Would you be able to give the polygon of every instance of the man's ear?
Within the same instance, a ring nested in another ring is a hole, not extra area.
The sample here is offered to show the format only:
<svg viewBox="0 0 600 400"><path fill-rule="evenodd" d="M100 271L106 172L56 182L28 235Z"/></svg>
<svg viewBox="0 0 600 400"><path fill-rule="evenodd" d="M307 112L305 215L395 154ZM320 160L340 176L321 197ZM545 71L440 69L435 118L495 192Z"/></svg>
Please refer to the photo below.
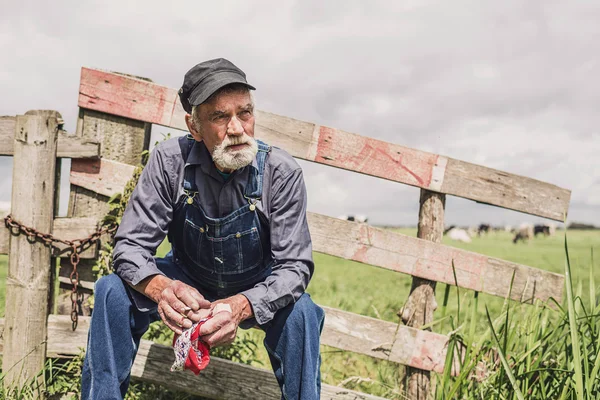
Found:
<svg viewBox="0 0 600 400"><path fill-rule="evenodd" d="M185 117L185 121L189 131L193 138L197 141L202 141L202 135L197 131L191 115L186 113Z"/></svg>

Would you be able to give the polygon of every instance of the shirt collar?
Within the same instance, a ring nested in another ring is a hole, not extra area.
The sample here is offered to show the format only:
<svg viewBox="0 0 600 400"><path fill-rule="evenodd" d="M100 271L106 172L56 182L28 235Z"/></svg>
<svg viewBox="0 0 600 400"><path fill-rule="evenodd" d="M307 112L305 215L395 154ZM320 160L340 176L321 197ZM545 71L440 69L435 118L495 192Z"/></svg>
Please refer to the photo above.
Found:
<svg viewBox="0 0 600 400"><path fill-rule="evenodd" d="M203 142L199 142L194 140L195 142L191 149L187 159L187 165L200 165L210 163L212 163L212 159L208 150ZM191 138L187 140L192 140Z"/></svg>

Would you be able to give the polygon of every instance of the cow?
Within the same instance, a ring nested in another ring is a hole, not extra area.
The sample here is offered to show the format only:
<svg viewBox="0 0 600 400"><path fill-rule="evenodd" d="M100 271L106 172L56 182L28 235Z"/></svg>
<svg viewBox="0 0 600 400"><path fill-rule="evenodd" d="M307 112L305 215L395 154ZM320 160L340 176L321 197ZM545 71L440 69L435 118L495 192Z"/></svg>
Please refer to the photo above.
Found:
<svg viewBox="0 0 600 400"><path fill-rule="evenodd" d="M450 239L463 242L466 243L471 243L472 240L470 236L466 230L461 228L458 228L453 225L452 225L444 231L444 235L447 235Z"/></svg>
<svg viewBox="0 0 600 400"><path fill-rule="evenodd" d="M355 222L363 223L367 223L368 221L368 217L364 215L342 215L337 217L340 219Z"/></svg>
<svg viewBox="0 0 600 400"><path fill-rule="evenodd" d="M477 232L478 236L482 236L482 234L486 234L490 232L491 227L490 224L480 224Z"/></svg>
<svg viewBox="0 0 600 400"><path fill-rule="evenodd" d="M527 242L534 237L534 228L532 224L526 223L524 223L520 225L520 227L516 230L516 234L513 240L515 244L520 240L524 241L522 242Z"/></svg>
<svg viewBox="0 0 600 400"><path fill-rule="evenodd" d="M554 236L554 235L556 231L556 225L552 223L548 224L544 224L536 225L534 227L534 235L536 236L541 233L545 236Z"/></svg>
<svg viewBox="0 0 600 400"><path fill-rule="evenodd" d="M545 236L550 236L550 227L547 225L535 225L534 228L534 235L536 238L538 234L541 234Z"/></svg>

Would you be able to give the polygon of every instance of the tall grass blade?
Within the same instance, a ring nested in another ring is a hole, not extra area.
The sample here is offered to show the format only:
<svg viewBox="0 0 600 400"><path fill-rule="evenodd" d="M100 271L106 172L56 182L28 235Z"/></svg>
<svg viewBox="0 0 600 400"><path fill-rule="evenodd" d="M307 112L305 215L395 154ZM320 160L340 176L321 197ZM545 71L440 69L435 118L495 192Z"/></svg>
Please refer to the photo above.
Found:
<svg viewBox="0 0 600 400"><path fill-rule="evenodd" d="M448 347L446 356L444 369L442 377L442 391L441 395L445 394L448 386L451 382L452 370L453 364L453 360L454 352L456 344L456 338L453 334L449 339ZM445 397L441 397L442 400Z"/></svg>
<svg viewBox="0 0 600 400"><path fill-rule="evenodd" d="M460 324L460 289L458 285L457 277L456 272L454 261L454 259L452 259L452 268L454 280L455 285L457 294L457 308L458 306L457 315L457 326L461 325Z"/></svg>
<svg viewBox="0 0 600 400"><path fill-rule="evenodd" d="M515 377L506 359L501 347L500 341L497 335L490 316L489 311L486 304L486 313L489 325L494 339L498 349L498 354L507 376L515 392L515 394L519 400L525 400L524 396L520 390Z"/></svg>
<svg viewBox="0 0 600 400"><path fill-rule="evenodd" d="M594 276L593 271L594 267L593 246L591 249L591 265L589 269L589 278L590 300L590 313L592 313L593 314L596 307L596 290Z"/></svg>
<svg viewBox="0 0 600 400"><path fill-rule="evenodd" d="M449 301L450 287L450 286L451 285L447 284L445 285L443 302L441 310L441 320L444 321L446 317L447 307ZM444 330L444 325L446 324L442 324L440 327L442 330L442 332L446 332Z"/></svg>
<svg viewBox="0 0 600 400"><path fill-rule="evenodd" d="M572 344L572 353L574 365L574 373L575 387L578 400L584 400L585 396L583 382L583 376L581 354L581 348L579 338L577 323L577 317L575 311L575 307L573 295L572 278L569 257L567 237L565 232L565 239L564 243L566 259L565 264L565 281L567 293L567 297L568 315L570 332Z"/></svg>
<svg viewBox="0 0 600 400"><path fill-rule="evenodd" d="M471 314L469 324L469 333L467 341L467 347L465 357L465 359L469 359L471 353L472 345L475 339L475 333L477 317L478 302L479 292L475 291L474 294L473 303L471 307Z"/></svg>
<svg viewBox="0 0 600 400"><path fill-rule="evenodd" d="M596 354L594 366L593 366L591 374L587 380L587 390L588 394L592 394L594 385L598 380L598 376L600 369L600 348L599 348L597 353Z"/></svg>
<svg viewBox="0 0 600 400"><path fill-rule="evenodd" d="M504 326L503 351L505 354L507 351L509 335L509 322L510 304L510 300L506 301L506 314ZM512 291L514 283L515 275L515 271L513 271L509 288L507 299L511 298Z"/></svg>

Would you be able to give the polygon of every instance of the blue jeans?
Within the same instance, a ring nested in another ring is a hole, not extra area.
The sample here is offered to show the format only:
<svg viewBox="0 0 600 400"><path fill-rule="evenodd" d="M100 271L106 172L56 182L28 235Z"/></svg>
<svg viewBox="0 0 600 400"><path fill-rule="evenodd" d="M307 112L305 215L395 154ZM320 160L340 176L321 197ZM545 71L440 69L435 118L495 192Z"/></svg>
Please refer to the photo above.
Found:
<svg viewBox="0 0 600 400"><path fill-rule="evenodd" d="M82 373L82 400L91 399L95 400L124 398L128 388L131 368L138 349L140 340L150 323L160 318L156 312L140 312L136 307L126 289L126 284L117 275L113 274L102 278L96 283L94 307L88 338L88 345ZM324 311L313 302L306 292L295 302L278 311L272 321L261 327L266 333L264 344L268 352L274 373L282 391L282 399L293 400L297 399L308 400L320 398L320 358L319 341L324 319ZM172 373L165 369L166 374Z"/></svg>

